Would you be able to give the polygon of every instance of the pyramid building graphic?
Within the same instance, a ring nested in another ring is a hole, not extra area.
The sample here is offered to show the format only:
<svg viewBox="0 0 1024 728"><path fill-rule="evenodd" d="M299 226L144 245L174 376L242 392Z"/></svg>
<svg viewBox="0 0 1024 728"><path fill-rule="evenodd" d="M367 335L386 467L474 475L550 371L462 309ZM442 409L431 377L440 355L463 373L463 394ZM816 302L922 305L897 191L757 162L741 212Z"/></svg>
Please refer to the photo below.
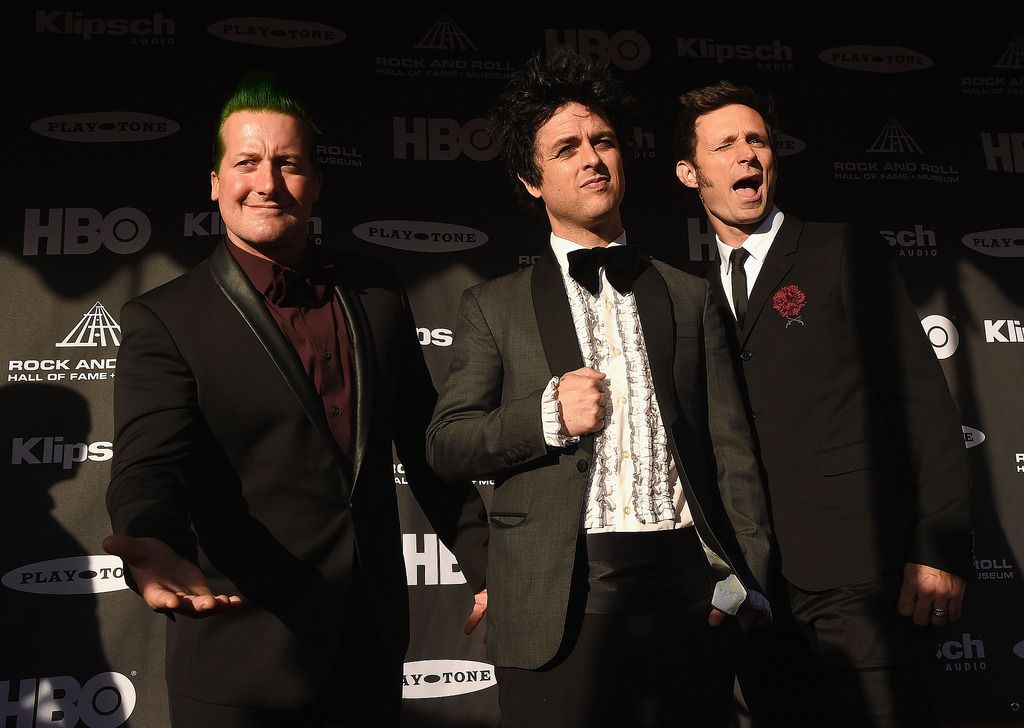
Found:
<svg viewBox="0 0 1024 728"><path fill-rule="evenodd" d="M1024 36L1020 35L1016 35L1004 52L1001 58L993 67L999 69L1019 70L1024 68Z"/></svg>
<svg viewBox="0 0 1024 728"><path fill-rule="evenodd" d="M427 33L414 47L415 49L436 50L477 50L477 48L450 16L443 16L438 19Z"/></svg>
<svg viewBox="0 0 1024 728"><path fill-rule="evenodd" d="M56 344L55 347L74 347L119 346L120 342L121 328L98 300L83 316L81 320L69 333L62 342Z"/></svg>
<svg viewBox="0 0 1024 728"><path fill-rule="evenodd" d="M865 151L877 153L910 153L923 154L923 151L902 125L896 119L890 119L886 124L872 145Z"/></svg>

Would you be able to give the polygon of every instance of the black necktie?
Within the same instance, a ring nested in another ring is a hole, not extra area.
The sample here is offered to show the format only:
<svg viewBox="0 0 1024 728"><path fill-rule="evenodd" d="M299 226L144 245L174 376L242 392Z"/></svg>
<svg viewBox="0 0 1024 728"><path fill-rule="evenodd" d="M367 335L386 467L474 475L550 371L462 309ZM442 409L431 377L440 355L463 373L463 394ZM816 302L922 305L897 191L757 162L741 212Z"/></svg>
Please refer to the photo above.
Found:
<svg viewBox="0 0 1024 728"><path fill-rule="evenodd" d="M750 253L745 249L741 247L733 250L730 255L732 295L737 324L742 328L747 306L748 299L747 290L747 279L744 264Z"/></svg>
<svg viewBox="0 0 1024 728"><path fill-rule="evenodd" d="M610 284L621 294L626 294L631 290L633 283L643 267L644 262L635 248L627 245L588 248L572 251L567 256L570 276L593 295L597 296L600 285L600 268L604 267L606 276Z"/></svg>

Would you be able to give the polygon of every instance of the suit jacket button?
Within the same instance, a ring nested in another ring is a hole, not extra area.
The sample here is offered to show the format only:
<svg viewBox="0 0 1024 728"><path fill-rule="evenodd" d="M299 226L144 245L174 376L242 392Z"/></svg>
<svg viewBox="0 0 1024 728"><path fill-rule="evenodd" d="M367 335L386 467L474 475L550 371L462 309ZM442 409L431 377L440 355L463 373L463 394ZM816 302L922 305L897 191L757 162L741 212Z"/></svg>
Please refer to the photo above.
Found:
<svg viewBox="0 0 1024 728"><path fill-rule="evenodd" d="M746 350L745 350L741 352L740 356L741 360L745 361L749 361L752 356L751 352Z"/></svg>
<svg viewBox="0 0 1024 728"><path fill-rule="evenodd" d="M588 462L584 459L579 459L576 464L577 469L580 473L584 473L588 471L589 466Z"/></svg>

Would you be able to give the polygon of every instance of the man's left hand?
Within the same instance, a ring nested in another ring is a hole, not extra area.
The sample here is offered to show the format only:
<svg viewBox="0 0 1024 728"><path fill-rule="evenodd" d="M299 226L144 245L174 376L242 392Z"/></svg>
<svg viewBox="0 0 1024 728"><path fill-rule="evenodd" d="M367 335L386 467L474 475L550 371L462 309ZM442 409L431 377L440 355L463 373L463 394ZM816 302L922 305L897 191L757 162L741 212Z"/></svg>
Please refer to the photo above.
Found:
<svg viewBox="0 0 1024 728"><path fill-rule="evenodd" d="M933 625L940 626L959 618L966 584L963 579L948 572L921 564L905 563L903 582L898 601L898 612L905 617L910 617L917 626Z"/></svg>

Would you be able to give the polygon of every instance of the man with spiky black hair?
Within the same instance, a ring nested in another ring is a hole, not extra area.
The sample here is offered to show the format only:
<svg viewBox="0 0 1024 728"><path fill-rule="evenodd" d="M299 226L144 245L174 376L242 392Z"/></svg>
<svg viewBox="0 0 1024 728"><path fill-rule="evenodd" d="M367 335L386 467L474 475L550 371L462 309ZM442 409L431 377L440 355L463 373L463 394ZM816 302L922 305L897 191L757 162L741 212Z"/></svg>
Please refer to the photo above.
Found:
<svg viewBox="0 0 1024 728"><path fill-rule="evenodd" d="M534 267L465 290L454 338L452 363L428 432L428 457L438 474L454 483L470 477L493 477L487 581L466 629L474 627L486 610L488 651L496 665L503 727L725 725L742 620L750 619L767 566L767 517L752 442L720 318L706 282L639 254L626 240L620 212L625 186L619 139L631 103L609 70L564 49L545 62L535 57L504 91L491 116L513 186L545 212L551 227L550 246Z"/></svg>
<svg viewBox="0 0 1024 728"><path fill-rule="evenodd" d="M123 332L115 391L115 450L107 501L114 531L103 547L124 559L134 586L152 609L167 613L167 677L172 724L180 728L223 727L398 726L403 660L409 637L406 580L392 467L392 441L404 465L411 489L441 537L457 552L471 585L484 568L473 561L486 537L481 504L473 487L443 488L424 461L424 433L435 399L405 296L393 273L370 260L311 245L306 227L322 186L314 155L315 127L303 107L274 78L249 75L223 107L210 185L227 232L207 261L178 278L127 303L121 313ZM462 545L476 539L476 548L463 552Z"/></svg>

